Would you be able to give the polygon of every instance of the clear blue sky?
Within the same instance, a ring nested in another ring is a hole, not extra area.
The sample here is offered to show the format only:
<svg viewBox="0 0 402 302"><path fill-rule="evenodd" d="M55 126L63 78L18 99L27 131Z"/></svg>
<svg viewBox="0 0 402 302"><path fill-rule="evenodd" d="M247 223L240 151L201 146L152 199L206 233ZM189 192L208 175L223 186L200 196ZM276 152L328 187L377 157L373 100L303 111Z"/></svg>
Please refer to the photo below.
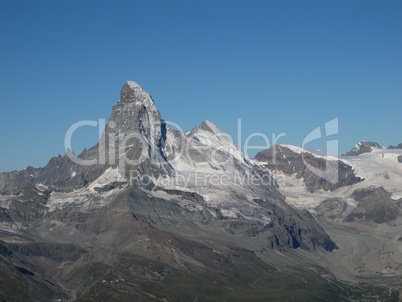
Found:
<svg viewBox="0 0 402 302"><path fill-rule="evenodd" d="M120 89L126 80L134 80L151 93L164 119L178 123L186 132L208 118L236 138L238 117L242 119L244 139L249 133L260 132L267 134L286 132L280 143L299 145L310 131L334 118L339 117L339 141L341 154L360 140L372 140L386 145L402 143L402 1L347 0L343 1L256 1L194 1L156 0L132 1L19 1L0 2L0 131L0 171L22 169L29 165L36 167L45 165L52 156L64 153L64 135L71 124L84 119L108 118L113 105L118 101ZM76 154L97 142L96 128L79 131L72 143ZM320 141L310 147L325 149L325 141Z"/></svg>

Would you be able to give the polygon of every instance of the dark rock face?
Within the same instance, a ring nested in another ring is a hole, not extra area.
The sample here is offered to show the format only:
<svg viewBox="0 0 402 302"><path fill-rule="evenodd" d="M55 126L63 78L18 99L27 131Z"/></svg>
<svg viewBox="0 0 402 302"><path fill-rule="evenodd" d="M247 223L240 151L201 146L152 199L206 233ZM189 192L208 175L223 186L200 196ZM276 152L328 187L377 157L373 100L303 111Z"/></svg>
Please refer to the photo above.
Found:
<svg viewBox="0 0 402 302"><path fill-rule="evenodd" d="M114 154L114 159L120 159L118 163L114 161L108 163L113 166L119 164L119 170L125 170L125 175L129 178L129 170L136 170L138 173L157 177L166 174L171 174L173 170L167 160L167 152L171 151L169 146L166 144L167 134L170 130L162 119L150 95L135 82L127 82L121 90L120 101L113 108L104 134L99 144L105 146L106 157L110 160L110 154ZM121 159L124 150L124 157L128 159L126 164ZM138 164L133 165L129 163L138 161ZM121 164L125 165L123 168Z"/></svg>
<svg viewBox="0 0 402 302"><path fill-rule="evenodd" d="M101 175L107 167L103 165L98 165L86 166L75 164L67 155L63 156L59 155L57 157L53 157L45 167L41 168L28 168L22 171L17 172L17 171L12 172L0 173L0 193L8 195L11 194L15 194L26 184L34 184L39 183L50 186L52 189L60 191L70 191L84 186L93 181ZM77 157L81 159L90 159L97 158L97 145L89 150L85 150Z"/></svg>
<svg viewBox="0 0 402 302"><path fill-rule="evenodd" d="M251 221L240 216L237 218L227 218L220 214L220 209L215 209L216 215L212 215L210 211L206 210L192 211L186 210L173 203L167 202L162 199L148 197L142 192L136 188L132 188L128 198L130 207L135 219L140 221L149 223L158 228L167 230L174 233L178 232L183 236L190 236L205 232L215 232L218 239L220 231L226 232L228 237L235 236L242 236L264 238L262 245L266 248L278 249L301 248L313 250L320 248L330 251L335 249L336 245L317 223L308 211L303 211L299 212L289 206L282 200L268 199L260 204L261 206L260 212L263 212L270 217L270 223L266 224L256 221ZM183 195L187 198L193 199L202 204L202 197L198 195L190 196ZM217 226L218 230L212 231Z"/></svg>
<svg viewBox="0 0 402 302"><path fill-rule="evenodd" d="M32 167L29 167L19 172L16 171L0 173L0 194L9 194L21 188L26 184L35 184L35 179L39 174L42 169L36 169Z"/></svg>
<svg viewBox="0 0 402 302"><path fill-rule="evenodd" d="M377 143L375 142L363 141L361 142L360 142L353 148L344 155L347 156L357 156L364 153L369 153L373 151L372 147L382 149L383 147Z"/></svg>
<svg viewBox="0 0 402 302"><path fill-rule="evenodd" d="M391 145L386 149L402 149L402 143L401 143L396 146Z"/></svg>
<svg viewBox="0 0 402 302"><path fill-rule="evenodd" d="M8 210L9 209L1 208L0 206L0 223L6 224L7 225L11 223L12 221L11 216L10 218L10 214Z"/></svg>
<svg viewBox="0 0 402 302"><path fill-rule="evenodd" d="M25 226L32 222L45 217L48 210L46 203L50 195L50 191L45 190L41 191L35 187L29 184L26 184L23 190L19 191L17 195L11 202L8 209L0 208L0 214L1 212L0 218L3 223L8 225L12 225L12 223L20 223Z"/></svg>
<svg viewBox="0 0 402 302"><path fill-rule="evenodd" d="M3 257L7 257L11 255L13 253L6 247L8 246L3 245L4 243L5 242L0 242L0 255Z"/></svg>
<svg viewBox="0 0 402 302"><path fill-rule="evenodd" d="M402 155L401 155L400 156L399 155L397 159L399 163L402 163Z"/></svg>
<svg viewBox="0 0 402 302"><path fill-rule="evenodd" d="M358 206L354 209L352 213L348 215L345 219L345 221L363 220L372 221L376 223L384 223L389 222L394 220L398 217L399 213L399 208L395 205L395 201L391 199L391 195L382 187L377 188L373 187L365 189L360 189L353 192L352 197L358 202Z"/></svg>
<svg viewBox="0 0 402 302"><path fill-rule="evenodd" d="M303 178L305 184L308 191L312 192L312 193L320 189L327 191L333 191L339 188L352 185L363 180L355 175L352 167L341 161L333 162L333 166L337 167L338 177L338 181L334 183L327 180L332 176L324 173L331 173L331 171L322 173L321 177L312 172L306 165L306 163L322 171L326 171L327 163L325 159L317 157L307 152L304 153L304 160L302 154L297 153L284 146L276 145L264 151L259 152L254 158L264 164L264 167L272 171L280 171L288 175L296 174L296 178Z"/></svg>

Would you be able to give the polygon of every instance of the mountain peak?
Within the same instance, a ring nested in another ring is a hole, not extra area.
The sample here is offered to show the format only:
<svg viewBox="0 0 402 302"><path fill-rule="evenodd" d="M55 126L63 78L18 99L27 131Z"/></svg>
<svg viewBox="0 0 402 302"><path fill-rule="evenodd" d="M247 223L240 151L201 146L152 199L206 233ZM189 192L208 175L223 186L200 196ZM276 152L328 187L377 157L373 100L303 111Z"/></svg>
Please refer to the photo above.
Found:
<svg viewBox="0 0 402 302"><path fill-rule="evenodd" d="M131 88L134 89L142 89L142 88L137 82L133 81L128 81L124 84L127 85Z"/></svg>
<svg viewBox="0 0 402 302"><path fill-rule="evenodd" d="M137 83L133 81L127 81L123 86L120 92L120 101L125 102L137 102L144 103L144 105L150 105L147 103L154 103L153 99L151 97L148 92L147 92Z"/></svg>
<svg viewBox="0 0 402 302"><path fill-rule="evenodd" d="M375 142L369 141L360 141L349 151L344 155L349 156L357 156L364 153L369 153L373 151L373 148L381 149L385 149L381 145Z"/></svg>
<svg viewBox="0 0 402 302"><path fill-rule="evenodd" d="M208 120L204 120L199 127L204 130L207 131L208 131L214 134L223 133L223 131L216 125L212 122Z"/></svg>
<svg viewBox="0 0 402 302"><path fill-rule="evenodd" d="M396 146L391 145L386 149L402 149L402 143L401 143Z"/></svg>

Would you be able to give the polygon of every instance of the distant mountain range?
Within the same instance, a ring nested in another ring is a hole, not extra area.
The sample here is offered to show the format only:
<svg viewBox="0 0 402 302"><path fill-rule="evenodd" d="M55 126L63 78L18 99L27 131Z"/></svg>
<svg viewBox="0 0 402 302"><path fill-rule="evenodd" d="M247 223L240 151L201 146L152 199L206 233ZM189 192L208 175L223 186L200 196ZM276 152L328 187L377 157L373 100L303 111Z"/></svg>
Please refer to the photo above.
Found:
<svg viewBox="0 0 402 302"><path fill-rule="evenodd" d="M162 118L151 96L135 82L128 81L122 88L119 101L113 108L101 139L96 145L76 156L69 150L66 155L52 158L46 166L0 174L0 296L5 301L23 300L40 301L272 301L294 300L303 301L340 301L359 300L398 301L402 262L401 216L399 212L402 202L402 145L385 149L373 142L361 142L344 156L334 157L292 146L279 145L258 153L254 159L248 158L221 129L208 120L187 133L172 129Z"/></svg>

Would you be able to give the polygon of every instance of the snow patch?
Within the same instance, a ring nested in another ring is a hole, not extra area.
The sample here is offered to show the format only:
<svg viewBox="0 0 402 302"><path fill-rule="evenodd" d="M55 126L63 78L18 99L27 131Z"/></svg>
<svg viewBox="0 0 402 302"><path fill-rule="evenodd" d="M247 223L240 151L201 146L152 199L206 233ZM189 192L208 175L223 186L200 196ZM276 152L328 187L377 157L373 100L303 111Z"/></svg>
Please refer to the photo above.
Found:
<svg viewBox="0 0 402 302"><path fill-rule="evenodd" d="M389 149L371 148L374 150L370 153L364 153L357 156L340 156L339 160L352 167L356 176L365 180L351 186L342 187L333 192L320 190L314 193L310 193L306 188L303 179L297 179L295 174L290 176L286 176L285 184L280 186L279 190L286 198L287 203L297 208L306 209L314 213L314 208L318 206L323 200L331 198L339 198L343 200L347 200L348 207L356 207L355 201L349 198L356 189L365 188L371 185L378 187L382 187L390 193L393 199L397 199L402 198L402 164L397 162L398 156L402 155L402 149ZM313 151L309 151L312 155L326 159L327 158L323 155ZM335 160L337 157L333 157Z"/></svg>
<svg viewBox="0 0 402 302"><path fill-rule="evenodd" d="M95 192L95 188L98 187L102 187L106 185L111 184L114 182L122 182L127 180L119 173L119 172L118 168L108 168L102 175L88 186L88 189L93 192Z"/></svg>
<svg viewBox="0 0 402 302"><path fill-rule="evenodd" d="M283 144L285 145L278 145L286 148L287 148L294 152L298 154L302 154L304 152L308 150L303 149L303 148L291 145Z"/></svg>
<svg viewBox="0 0 402 302"><path fill-rule="evenodd" d="M117 182L124 182L127 180L122 176L121 176L117 168L108 168L100 177L86 187L72 192L52 192L48 200L46 205L49 209L50 212L63 208L69 205L86 210L94 208L100 208L106 204L125 189L126 185L105 192L99 193L94 188L100 187Z"/></svg>

